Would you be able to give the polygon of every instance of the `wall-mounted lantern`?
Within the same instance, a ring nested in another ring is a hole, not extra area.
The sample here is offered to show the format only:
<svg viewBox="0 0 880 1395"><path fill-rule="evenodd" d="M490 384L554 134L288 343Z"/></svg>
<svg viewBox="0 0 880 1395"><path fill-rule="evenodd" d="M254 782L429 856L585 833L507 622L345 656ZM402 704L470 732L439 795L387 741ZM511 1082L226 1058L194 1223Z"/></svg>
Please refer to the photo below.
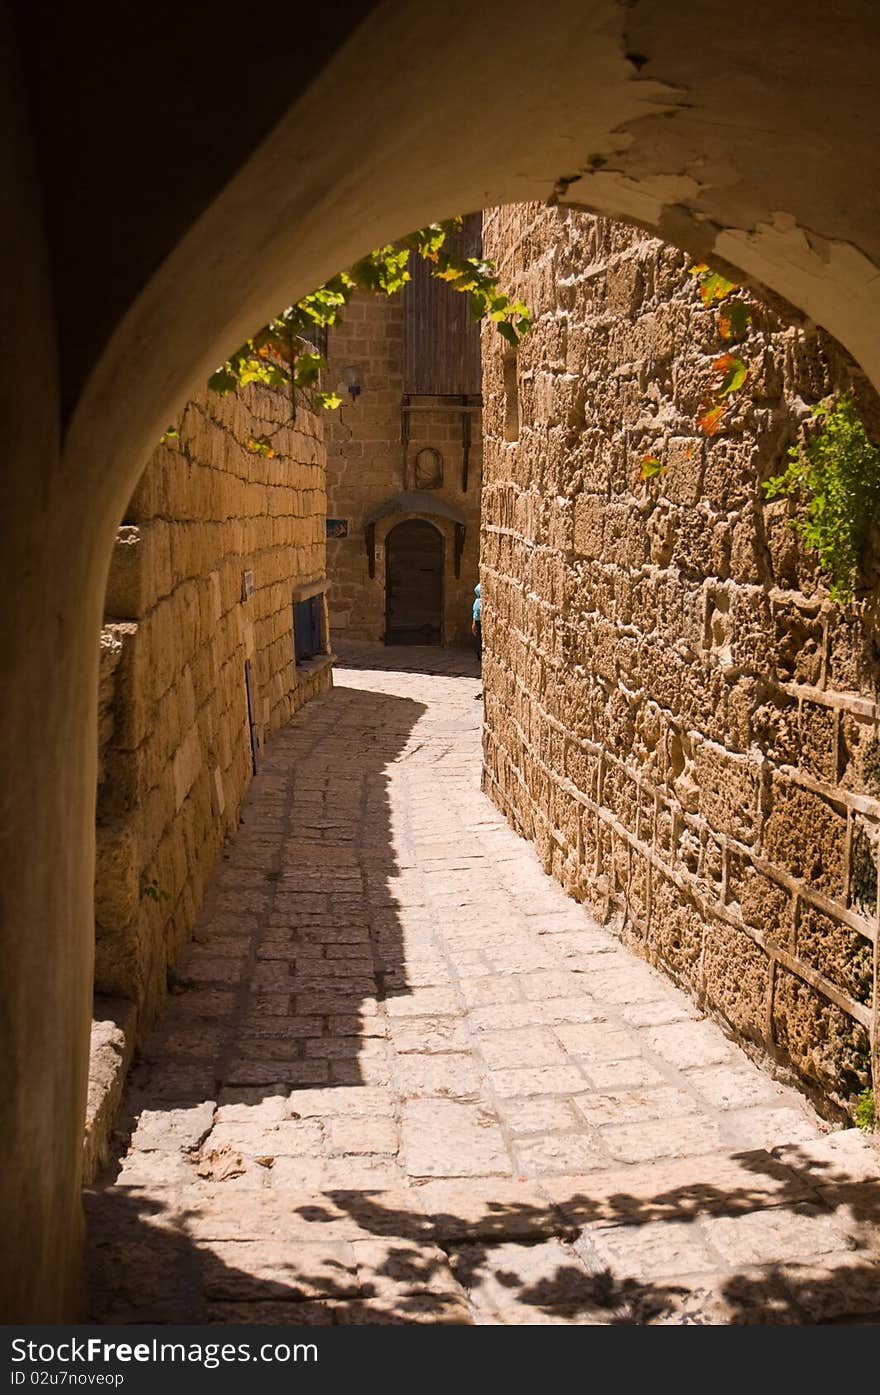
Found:
<svg viewBox="0 0 880 1395"><path fill-rule="evenodd" d="M356 401L362 390L360 365L349 364L341 367L341 382L338 387L348 392L351 398L352 404Z"/></svg>

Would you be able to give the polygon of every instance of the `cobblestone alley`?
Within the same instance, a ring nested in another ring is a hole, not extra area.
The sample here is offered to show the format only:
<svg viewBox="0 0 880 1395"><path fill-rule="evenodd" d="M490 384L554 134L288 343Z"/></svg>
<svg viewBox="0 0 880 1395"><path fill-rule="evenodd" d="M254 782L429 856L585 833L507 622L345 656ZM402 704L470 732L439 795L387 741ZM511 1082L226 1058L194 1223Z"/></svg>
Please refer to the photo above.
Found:
<svg viewBox="0 0 880 1395"><path fill-rule="evenodd" d="M88 1194L90 1318L102 1322L463 1323L794 1323L880 1316L880 1196L876 1150L855 1130L830 1135L800 1095L761 1072L663 976L624 950L555 884L480 791L480 686L469 656L440 651L374 649L336 668L334 691L310 704L270 742L236 839L217 870L177 987L130 1080L115 1162Z"/></svg>

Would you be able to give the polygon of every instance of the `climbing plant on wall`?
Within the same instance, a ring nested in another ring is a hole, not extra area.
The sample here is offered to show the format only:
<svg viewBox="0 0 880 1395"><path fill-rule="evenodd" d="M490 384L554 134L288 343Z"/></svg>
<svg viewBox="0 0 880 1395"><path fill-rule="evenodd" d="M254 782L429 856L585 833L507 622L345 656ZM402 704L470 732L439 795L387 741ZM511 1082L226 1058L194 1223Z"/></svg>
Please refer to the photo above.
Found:
<svg viewBox="0 0 880 1395"><path fill-rule="evenodd" d="M698 263L690 268L689 274L696 277L700 298L707 308L720 305L716 319L716 325L720 340L729 345L740 339L746 334L752 319L752 309L745 299L729 300L738 286L705 263ZM716 435L731 404L731 398L745 383L749 375L748 364L728 347L713 360L697 416L697 426L706 435Z"/></svg>
<svg viewBox="0 0 880 1395"><path fill-rule="evenodd" d="M806 544L817 552L820 564L831 574L830 596L839 602L849 602L855 595L860 562L872 525L880 523L880 448L872 443L855 409L851 393L835 399L829 396L812 409L812 429L803 443L789 448L787 468L763 484L768 498L789 497L803 504L803 513L791 522Z"/></svg>
<svg viewBox="0 0 880 1395"><path fill-rule="evenodd" d="M295 415L297 391L304 393L313 410L338 408L342 399L334 392L320 389L320 375L327 362L312 344L317 330L339 322L340 313L358 290L390 296L398 292L410 278L407 264L413 254L428 262L432 275L469 297L473 321L489 319L507 341L515 347L531 325L528 306L501 293L492 262L481 258L457 256L447 248L447 239L462 228L462 219L458 217L419 229L400 240L376 249L282 312L243 345L213 373L207 386L222 396L254 381L290 391L292 419ZM263 455L274 454L270 437L252 439L249 448Z"/></svg>
<svg viewBox="0 0 880 1395"><path fill-rule="evenodd" d="M689 268L689 274L695 278L700 299L707 309L717 307L716 328L722 350L713 358L697 411L696 426L701 434L712 437L718 433L737 393L749 378L749 366L736 350L735 345L745 337L752 322L753 310L748 300L743 296L732 298L740 288L706 263L697 263ZM648 455L641 459L639 469L640 478L646 481L665 474L667 467L657 455Z"/></svg>

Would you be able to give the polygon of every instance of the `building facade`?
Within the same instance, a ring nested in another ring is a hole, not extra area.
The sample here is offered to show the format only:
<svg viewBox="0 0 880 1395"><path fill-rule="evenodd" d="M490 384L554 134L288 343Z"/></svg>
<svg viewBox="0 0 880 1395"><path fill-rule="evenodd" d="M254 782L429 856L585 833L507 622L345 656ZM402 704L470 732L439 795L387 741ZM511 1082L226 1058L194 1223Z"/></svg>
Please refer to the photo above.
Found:
<svg viewBox="0 0 880 1395"><path fill-rule="evenodd" d="M478 575L481 470L481 381L479 331L469 320L467 299L430 276L424 264L412 258L412 279L398 298L359 294L327 335L325 383L343 397L343 406L326 419L328 516L327 539L330 626L333 638L404 644L464 645L470 643L471 606ZM467 256L480 251L480 216L467 218L459 244Z"/></svg>

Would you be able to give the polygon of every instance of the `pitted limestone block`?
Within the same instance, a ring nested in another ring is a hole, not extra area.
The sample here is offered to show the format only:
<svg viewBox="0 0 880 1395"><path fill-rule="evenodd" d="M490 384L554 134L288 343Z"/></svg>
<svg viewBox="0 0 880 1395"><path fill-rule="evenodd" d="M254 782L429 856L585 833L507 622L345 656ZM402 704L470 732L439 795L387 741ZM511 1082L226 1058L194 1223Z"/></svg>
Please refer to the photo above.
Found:
<svg viewBox="0 0 880 1395"><path fill-rule="evenodd" d="M772 623L775 633L773 651L777 679L782 682L798 681L814 686L821 686L824 621L822 616L794 605L777 602L772 606Z"/></svg>
<svg viewBox="0 0 880 1395"><path fill-rule="evenodd" d="M704 919L696 904L680 892L674 883L655 870L653 876L650 918L648 930L648 941L651 952L667 965L674 974L684 981L696 985L703 945Z"/></svg>
<svg viewBox="0 0 880 1395"><path fill-rule="evenodd" d="M873 923L876 917L878 905L878 869L880 865L880 826L877 821L858 814L853 814L849 874L849 906Z"/></svg>
<svg viewBox="0 0 880 1395"><path fill-rule="evenodd" d="M840 782L844 787L869 796L874 799L880 799L880 745L876 734L877 728L875 719L856 715L841 708L839 712L839 747L841 770Z"/></svg>
<svg viewBox="0 0 880 1395"><path fill-rule="evenodd" d="M772 613L769 600L762 592L753 587L735 586L729 589L730 638L729 643L731 662L746 673L774 675L775 671L773 646L768 645L768 636L774 633Z"/></svg>
<svg viewBox="0 0 880 1395"><path fill-rule="evenodd" d="M756 708L752 718L754 737L768 757L777 765L799 765L801 745L800 715L797 701L780 690L771 691L766 701Z"/></svg>
<svg viewBox="0 0 880 1395"><path fill-rule="evenodd" d="M854 692L872 692L875 684L880 640L876 626L868 616L855 615L839 616L835 615L835 623L828 624L828 686L838 690Z"/></svg>
<svg viewBox="0 0 880 1395"><path fill-rule="evenodd" d="M693 754L693 774L700 791L700 813L718 833L726 833L746 843L754 843L760 824L761 768L750 757L735 755L705 741L696 742Z"/></svg>
<svg viewBox="0 0 880 1395"><path fill-rule="evenodd" d="M587 751L574 740L568 740L565 747L564 772L568 779L583 793L593 798L597 788L598 759L595 753Z"/></svg>
<svg viewBox="0 0 880 1395"><path fill-rule="evenodd" d="M639 801L639 790L635 781L625 768L609 763L606 767L602 785L602 802L619 820L627 828L634 832Z"/></svg>
<svg viewBox="0 0 880 1395"><path fill-rule="evenodd" d="M866 936L808 906L803 906L799 917L796 942L798 959L814 968L855 1001L870 1004L873 994L873 945Z"/></svg>
<svg viewBox="0 0 880 1395"><path fill-rule="evenodd" d="M603 559L630 568L639 568L647 562L649 555L649 542L642 510L629 503L612 502L606 506L603 536Z"/></svg>
<svg viewBox="0 0 880 1395"><path fill-rule="evenodd" d="M625 891L629 912L642 926L646 927L649 913L649 891L652 874L651 862L636 849L631 848L629 855L629 873Z"/></svg>
<svg viewBox="0 0 880 1395"><path fill-rule="evenodd" d="M846 823L845 816L825 799L796 785L784 776L775 773L771 783L769 812L765 821L762 842L763 856L794 877L801 878L809 885L832 896L843 897L845 890L845 845Z"/></svg>
<svg viewBox="0 0 880 1395"><path fill-rule="evenodd" d="M837 731L837 714L829 707L802 700L800 706L800 767L818 779L830 784L837 783L838 774Z"/></svg>
<svg viewBox="0 0 880 1395"><path fill-rule="evenodd" d="M606 286L605 306L607 312L617 316L627 317L633 315L637 309L643 292L643 277L641 268L635 260L627 260L608 267L605 280Z"/></svg>
<svg viewBox="0 0 880 1395"><path fill-rule="evenodd" d="M738 908L743 920L782 947L793 948L794 938L794 907L791 893L754 866L747 858L731 853L729 859L728 888L728 901L734 908Z"/></svg>
<svg viewBox="0 0 880 1395"><path fill-rule="evenodd" d="M95 916L100 925L109 928L124 926L136 917L139 900L139 846L136 826L131 821L118 821L98 826L96 830Z"/></svg>
<svg viewBox="0 0 880 1395"><path fill-rule="evenodd" d="M735 581L748 584L761 584L770 579L766 556L766 546L764 537L753 512L747 509L734 523L730 537L730 574Z"/></svg>
<svg viewBox="0 0 880 1395"><path fill-rule="evenodd" d="M707 928L704 957L704 990L710 1003L721 1010L733 1026L751 1038L761 1040L766 1038L770 973L768 956L746 933L714 919Z"/></svg>
<svg viewBox="0 0 880 1395"><path fill-rule="evenodd" d="M641 658L642 671L645 675L645 696L673 713L680 710L682 684L686 677L686 668L679 656L660 641L644 641L641 646Z"/></svg>
<svg viewBox="0 0 880 1395"><path fill-rule="evenodd" d="M158 482L161 466L157 463L160 456L176 457L176 451L170 445L160 444L155 451L137 484L125 512L125 522L136 523L149 521L162 511L159 505Z"/></svg>
<svg viewBox="0 0 880 1395"><path fill-rule="evenodd" d="M662 489L664 496L673 502L693 507L701 497L703 490L703 464L705 443L700 439L692 436L672 436L666 440L663 453L663 462L667 468L662 478Z"/></svg>
<svg viewBox="0 0 880 1395"><path fill-rule="evenodd" d="M791 525L796 516L796 509L790 500L775 500L764 503L762 511L764 536L769 555L772 579L775 584L797 587L800 581L800 572L803 561L803 550Z"/></svg>
<svg viewBox="0 0 880 1395"><path fill-rule="evenodd" d="M834 1101L846 1106L870 1084L870 1047L867 1033L860 1025L804 982L780 966L776 971L773 1001L774 1038L778 1049L802 1075L819 1084Z"/></svg>
<svg viewBox="0 0 880 1395"><path fill-rule="evenodd" d="M724 578L729 575L731 530L726 520L720 520L708 509L689 509L679 505L670 505L670 521L672 540L670 562L692 574Z"/></svg>

